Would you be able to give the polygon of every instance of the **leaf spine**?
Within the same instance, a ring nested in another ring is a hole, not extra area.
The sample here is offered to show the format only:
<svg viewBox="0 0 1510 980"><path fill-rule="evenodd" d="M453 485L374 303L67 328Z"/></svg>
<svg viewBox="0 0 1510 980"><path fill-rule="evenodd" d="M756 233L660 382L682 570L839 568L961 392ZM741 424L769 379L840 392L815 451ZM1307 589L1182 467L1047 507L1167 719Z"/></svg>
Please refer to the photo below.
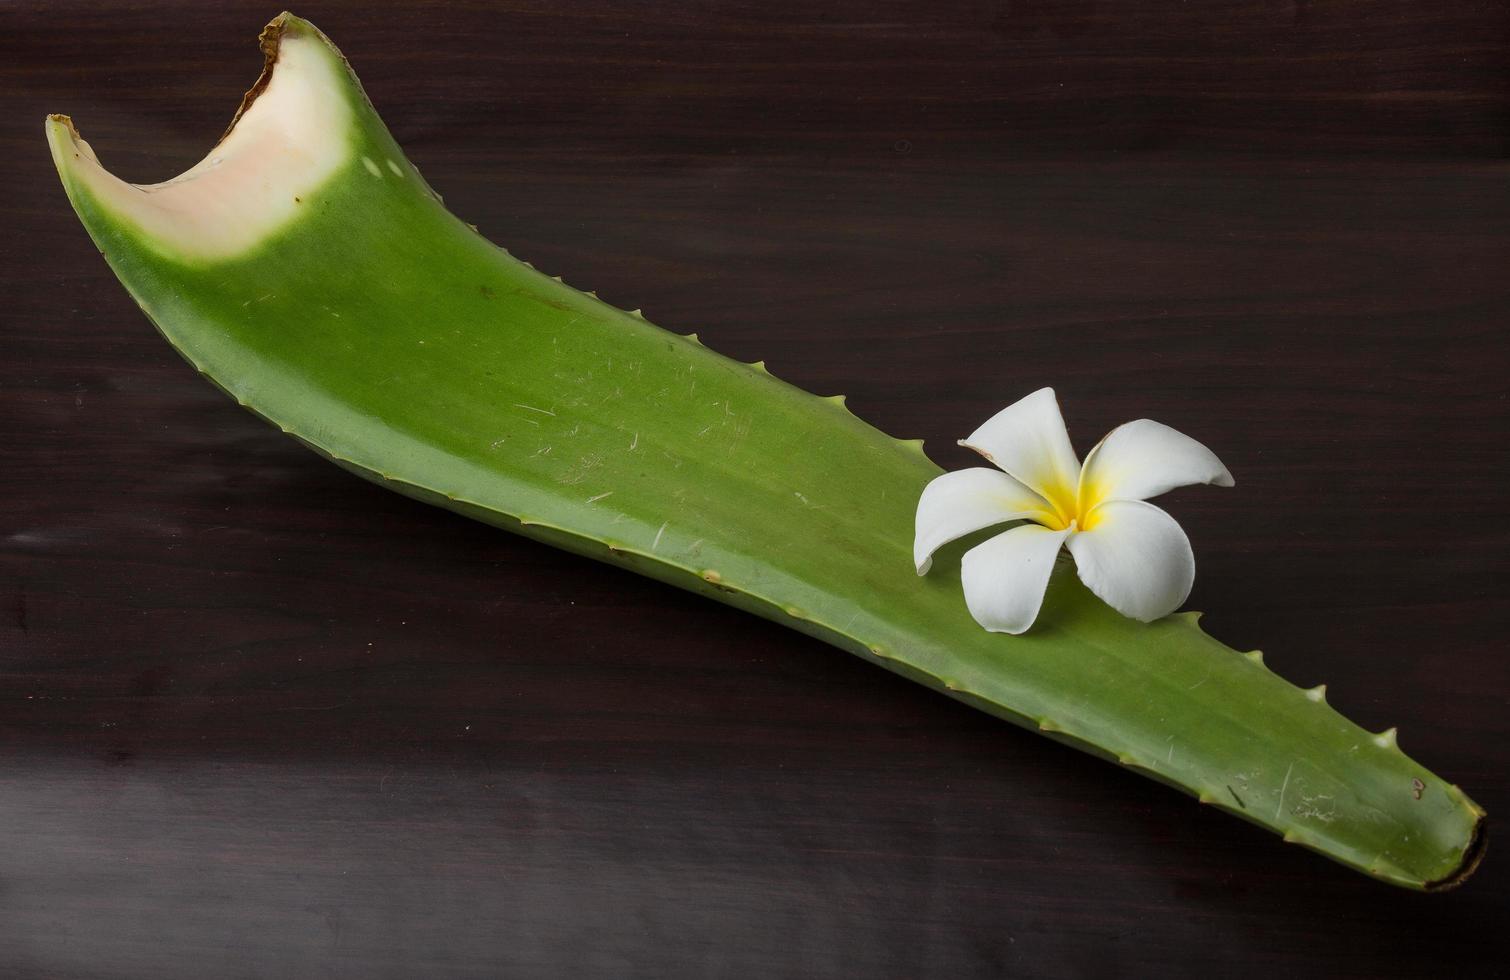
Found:
<svg viewBox="0 0 1510 980"><path fill-rule="evenodd" d="M1323 683L1304 691L1305 695L1310 701L1321 703L1326 703L1326 695L1327 685Z"/></svg>
<svg viewBox="0 0 1510 980"><path fill-rule="evenodd" d="M920 438L912 439L899 439L895 440L898 445L904 449L920 456L924 456L924 439Z"/></svg>
<svg viewBox="0 0 1510 980"><path fill-rule="evenodd" d="M1260 666L1264 666L1264 656L1262 650L1254 650L1243 654L1243 656L1253 663Z"/></svg>
<svg viewBox="0 0 1510 980"><path fill-rule="evenodd" d="M1397 728L1392 726L1374 736L1373 741L1375 745L1381 748L1390 749L1398 748L1397 739Z"/></svg>

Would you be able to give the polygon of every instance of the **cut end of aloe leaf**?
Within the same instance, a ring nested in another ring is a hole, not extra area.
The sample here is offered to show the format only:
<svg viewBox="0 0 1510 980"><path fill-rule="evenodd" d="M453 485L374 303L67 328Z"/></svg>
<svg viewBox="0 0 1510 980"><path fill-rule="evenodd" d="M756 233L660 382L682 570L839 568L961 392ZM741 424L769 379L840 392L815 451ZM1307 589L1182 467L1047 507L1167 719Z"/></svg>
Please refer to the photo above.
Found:
<svg viewBox="0 0 1510 980"><path fill-rule="evenodd" d="M269 24L260 37L266 64L223 137L200 162L176 177L152 185L131 184L109 173L67 116L50 115L46 127L54 159L70 191L87 193L160 252L187 260L223 260L247 252L295 220L306 200L354 158L352 101L346 89L353 83L339 55L313 26L286 13Z"/></svg>
<svg viewBox="0 0 1510 980"><path fill-rule="evenodd" d="M283 13L261 35L266 65L226 133L200 164L161 184L132 185L108 173L66 116L49 116L45 129L72 206L124 286L176 350L240 404L346 470L417 499L675 585L782 623L997 716L1162 782L1384 882L1425 891L1450 889L1470 876L1485 852L1484 812L1456 787L1405 756L1391 733L1368 733L1334 711L1320 686L1305 692L1268 671L1258 651L1243 655L1204 634L1193 612L1142 624L1110 611L1064 565L1053 574L1036 627L1022 636L988 633L975 624L961 596L958 558L943 557L925 579L914 569L913 522L921 490L941 473L915 441L896 440L854 417L839 396L820 398L664 329L538 272L448 213L388 133L341 54L313 25Z"/></svg>

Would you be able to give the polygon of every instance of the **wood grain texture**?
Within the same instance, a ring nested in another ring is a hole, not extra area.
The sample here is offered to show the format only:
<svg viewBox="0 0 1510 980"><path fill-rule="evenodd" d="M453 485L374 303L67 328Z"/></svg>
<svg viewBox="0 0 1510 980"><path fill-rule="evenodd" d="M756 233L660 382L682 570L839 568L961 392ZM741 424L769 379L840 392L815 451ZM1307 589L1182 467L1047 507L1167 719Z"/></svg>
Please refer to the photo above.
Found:
<svg viewBox="0 0 1510 980"><path fill-rule="evenodd" d="M1500 923L1510 892L1496 852L1459 892L1429 897L1392 891L1109 766L1006 726L773 625L398 498L341 473L239 410L171 354L110 275L65 203L40 134L44 112L69 111L110 167L148 181L181 171L213 143L260 64L251 39L275 10L247 5L21 3L0 7L0 137L12 189L0 211L0 841L0 974L73 977L324 976L1343 976L1496 975L1510 954ZM451 4L422 0L401 6L327 2L300 9L342 45L398 139L455 211L538 266L819 393L845 392L857 414L959 466L952 441L1022 392L1054 383L1082 451L1114 423L1147 414L1215 446L1239 480L1233 492L1181 492L1173 505L1194 540L1200 570L1192 602L1212 632L1300 683L1328 682L1331 701L1369 728L1398 724L1406 751L1466 788L1496 818L1510 804L1506 657L1510 384L1509 10L1492 3L1211 3Z"/></svg>

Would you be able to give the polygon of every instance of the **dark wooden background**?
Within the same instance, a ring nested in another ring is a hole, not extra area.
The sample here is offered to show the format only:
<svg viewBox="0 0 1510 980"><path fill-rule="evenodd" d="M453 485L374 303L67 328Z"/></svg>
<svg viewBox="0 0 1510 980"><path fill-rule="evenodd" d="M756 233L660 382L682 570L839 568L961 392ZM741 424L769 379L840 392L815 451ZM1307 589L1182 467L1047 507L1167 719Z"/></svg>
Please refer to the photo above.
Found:
<svg viewBox="0 0 1510 980"><path fill-rule="evenodd" d="M1158 786L962 707L808 639L711 603L427 508L344 475L233 406L177 359L118 286L66 205L41 135L44 112L70 112L108 165L131 180L163 180L206 152L260 66L253 38L276 8L251 4L10 2L0 13L0 702L0 974L9 977L423 977L1489 976L1505 970L1510 878L1498 853L1460 891L1428 897L1389 889ZM411 3L312 3L301 10L340 43L399 140L454 210L536 265L820 393L846 392L858 414L960 466L953 440L1023 392L1053 383L1082 451L1113 424L1147 414L1208 441L1237 474L1237 489L1173 495L1201 564L1194 597L1211 631L1305 685L1326 681L1340 709L1371 728L1399 724L1404 748L1502 815L1507 810L1510 361L1510 8L1495 2L899 2Z"/></svg>

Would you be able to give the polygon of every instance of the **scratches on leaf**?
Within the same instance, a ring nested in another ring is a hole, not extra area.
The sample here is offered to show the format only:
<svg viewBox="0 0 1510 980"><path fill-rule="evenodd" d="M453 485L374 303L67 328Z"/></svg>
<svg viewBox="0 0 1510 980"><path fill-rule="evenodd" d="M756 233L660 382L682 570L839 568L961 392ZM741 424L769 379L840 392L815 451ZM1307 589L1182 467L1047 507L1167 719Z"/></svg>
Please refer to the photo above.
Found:
<svg viewBox="0 0 1510 980"><path fill-rule="evenodd" d="M1274 820L1279 820L1282 812L1286 793L1294 767L1293 761L1287 769L1278 798L1274 815Z"/></svg>
<svg viewBox="0 0 1510 980"><path fill-rule="evenodd" d="M601 453L588 453L580 458L557 478L559 482L565 485L575 485L581 483L593 471L602 465L604 457Z"/></svg>

